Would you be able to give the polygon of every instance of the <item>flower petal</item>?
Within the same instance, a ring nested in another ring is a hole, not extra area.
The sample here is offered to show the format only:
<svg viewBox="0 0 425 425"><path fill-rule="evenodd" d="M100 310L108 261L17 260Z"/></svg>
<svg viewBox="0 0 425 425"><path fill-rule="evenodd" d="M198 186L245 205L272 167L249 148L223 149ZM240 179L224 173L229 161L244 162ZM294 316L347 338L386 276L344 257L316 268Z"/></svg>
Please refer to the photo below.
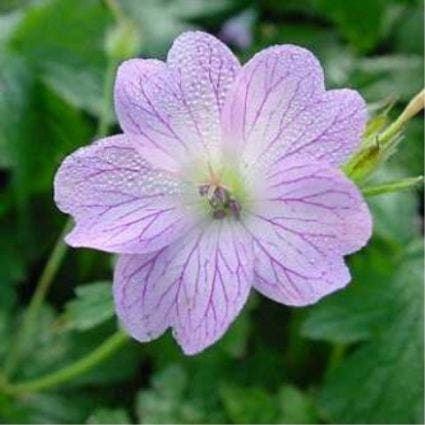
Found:
<svg viewBox="0 0 425 425"><path fill-rule="evenodd" d="M170 160L174 159L175 167L191 158L201 155L215 155L219 146L221 130L219 116L221 107L231 84L240 65L228 48L213 36L199 32L191 32L183 34L176 39L168 55L167 64L139 66L150 70L143 73L134 66L132 61L123 64L119 69L115 88L116 109L124 132L139 135L141 148L149 147L161 152Z"/></svg>
<svg viewBox="0 0 425 425"><path fill-rule="evenodd" d="M158 337L170 326L175 314L175 291L167 289L168 281L152 279L153 270L161 263L165 248L157 252L144 255L120 255L115 268L113 289L116 312L124 328L136 339L142 342L149 341Z"/></svg>
<svg viewBox="0 0 425 425"><path fill-rule="evenodd" d="M230 88L237 74L241 67L238 60L227 46L210 34L199 31L185 32L175 40L167 56L167 63L171 69L177 69L180 75L183 89L187 96L187 101L195 107L195 112L207 115L213 114L218 127L218 115L222 108ZM205 102L199 105L200 98Z"/></svg>
<svg viewBox="0 0 425 425"><path fill-rule="evenodd" d="M173 261L171 271L172 278L183 288L178 293L176 309L176 318L173 328L174 335L186 354L196 354L215 342L223 335L240 311L248 298L253 278L253 257L251 239L239 224L220 221L214 223L206 230L180 248L176 243L176 252L172 255Z"/></svg>
<svg viewBox="0 0 425 425"><path fill-rule="evenodd" d="M256 210L248 221L248 226L254 238L254 250L256 259L254 287L267 296L284 304L297 305L304 305L316 302L320 298L346 285L350 280L350 275L343 261L343 256L356 251L366 244L371 235L372 224L370 214L356 186L339 171L330 167L325 163L316 162L295 156L282 162L265 172L265 186L259 199Z"/></svg>
<svg viewBox="0 0 425 425"><path fill-rule="evenodd" d="M183 194L190 189L169 174L151 168L150 164L143 160L133 147L130 140L125 136L121 135L103 139L90 146L81 148L64 160L55 177L55 201L61 210L72 215L76 222L76 227L66 238L67 243L74 247L84 246L112 252L129 253L141 253L156 250L168 244L178 237L193 217L181 200Z"/></svg>
<svg viewBox="0 0 425 425"><path fill-rule="evenodd" d="M125 133L131 134L133 139L136 140L135 147L143 157L147 159L156 167L172 171L178 170L178 165L172 151L178 148L172 145L169 147L163 145L157 141L166 137L162 134L161 138L155 133L159 131L159 127L166 122L156 110L154 106L147 97L146 88L148 80L153 76L161 75L161 72L167 72L167 68L165 63L161 61L153 59L130 59L122 63L118 69L115 83L114 94L115 109L121 127Z"/></svg>
<svg viewBox="0 0 425 425"><path fill-rule="evenodd" d="M141 256L120 259L116 272L115 293L118 314L124 325L133 337L142 341L150 339L152 335L158 335L171 325L174 330L174 335L186 354L194 354L203 350L221 337L242 308L248 296L253 274L253 261L250 237L243 229L221 220L208 225L204 229L196 228L184 238L152 257Z"/></svg>
<svg viewBox="0 0 425 425"><path fill-rule="evenodd" d="M366 108L363 99L353 90L339 90L325 91L322 67L312 53L300 47L289 45L270 47L259 53L242 68L229 94L223 110L223 127L224 139L227 146L238 152L244 151L244 160L248 163L266 162L297 153L308 154L314 157L335 165L341 164L356 147L363 131L366 119Z"/></svg>

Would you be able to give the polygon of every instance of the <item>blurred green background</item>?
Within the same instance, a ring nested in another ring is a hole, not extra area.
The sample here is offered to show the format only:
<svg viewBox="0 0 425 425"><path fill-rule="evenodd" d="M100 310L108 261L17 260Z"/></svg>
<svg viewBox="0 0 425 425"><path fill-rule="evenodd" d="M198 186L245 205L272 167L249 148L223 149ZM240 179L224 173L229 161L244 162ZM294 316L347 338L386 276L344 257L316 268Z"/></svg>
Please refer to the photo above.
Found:
<svg viewBox="0 0 425 425"><path fill-rule="evenodd" d="M375 234L368 247L348 259L354 279L349 288L305 309L287 308L255 295L222 341L196 357L185 357L168 334L149 344L130 343L89 373L51 390L15 397L0 393L0 423L423 423L423 191L411 191L368 199L374 214ZM4 361L38 277L66 220L52 202L52 174L67 154L93 140L102 110L104 81L108 65L107 50L116 19L107 3L100 0L0 0L0 365ZM130 24L133 43L124 49L134 48L134 56L163 58L175 36L186 29L199 28L224 37L243 62L265 46L280 43L300 44L312 50L324 65L328 88L350 86L359 90L369 103L372 112L390 98L397 101L389 114L394 118L423 84L423 1L416 0L116 0L120 11ZM116 330L110 290L113 260L109 255L83 249L69 250L25 345L22 360L12 379L20 382L56 370L91 351ZM417 117L410 123L398 152L374 178L378 181L423 174L423 118ZM118 132L112 110L106 115L111 133Z"/></svg>

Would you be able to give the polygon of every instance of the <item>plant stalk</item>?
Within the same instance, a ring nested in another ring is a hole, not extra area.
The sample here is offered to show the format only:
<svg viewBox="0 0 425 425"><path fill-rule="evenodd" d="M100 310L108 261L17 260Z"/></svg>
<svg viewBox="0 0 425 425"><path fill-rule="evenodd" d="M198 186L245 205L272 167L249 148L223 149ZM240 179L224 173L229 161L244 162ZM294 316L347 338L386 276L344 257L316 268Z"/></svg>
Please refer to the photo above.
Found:
<svg viewBox="0 0 425 425"><path fill-rule="evenodd" d="M18 332L9 352L3 368L3 372L6 377L12 376L22 357L22 350L32 330L33 324L36 323L38 312L45 298L57 272L64 258L68 248L64 241L64 236L68 233L72 226L72 220L69 219L57 240L39 279L36 285L34 293L27 309L24 314L22 325ZM95 138L100 138L106 136L108 132L109 118L112 101L112 90L117 63L115 59L110 58L108 62L107 70L104 83L103 98L103 109L99 119Z"/></svg>
<svg viewBox="0 0 425 425"><path fill-rule="evenodd" d="M74 378L79 376L92 369L121 348L129 341L129 337L123 331L119 330L111 336L92 352L75 362L53 373L25 382L13 384L8 384L4 382L0 382L0 390L10 395L19 395L53 388Z"/></svg>

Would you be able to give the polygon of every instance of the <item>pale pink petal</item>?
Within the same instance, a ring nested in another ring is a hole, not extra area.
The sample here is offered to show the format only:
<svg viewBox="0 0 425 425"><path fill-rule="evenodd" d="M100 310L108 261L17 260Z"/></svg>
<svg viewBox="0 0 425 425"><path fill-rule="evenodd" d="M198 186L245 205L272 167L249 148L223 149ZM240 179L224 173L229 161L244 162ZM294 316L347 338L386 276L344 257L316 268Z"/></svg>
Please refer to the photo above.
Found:
<svg viewBox="0 0 425 425"><path fill-rule="evenodd" d="M201 32L190 32L183 34L176 39L168 55L167 64L155 61L155 65L150 64L143 65L145 61L132 61L123 63L118 72L115 88L116 109L124 132L138 135L141 148L156 152L155 157L149 158L142 152L143 156L160 166L169 169L177 169L194 158L217 155L221 132L219 116L221 107L240 64L227 47L214 37ZM165 157L166 166L162 161Z"/></svg>
<svg viewBox="0 0 425 425"><path fill-rule="evenodd" d="M240 68L239 62L228 47L212 35L199 31L183 33L175 40L167 56L167 63L170 68L178 70L181 77L180 81L188 103L192 105L195 114L201 114L205 116L212 113L218 120L218 115L222 108L230 88ZM199 102L202 98L203 102Z"/></svg>
<svg viewBox="0 0 425 425"><path fill-rule="evenodd" d="M184 195L191 189L170 174L153 169L135 150L126 136L120 135L103 139L87 147L81 148L64 160L55 177L55 200L59 208L64 212L72 215L76 223L74 230L66 237L67 243L74 247L91 247L111 252L130 253L141 253L156 250L178 238L191 221L192 215L183 203Z"/></svg>
<svg viewBox="0 0 425 425"><path fill-rule="evenodd" d="M224 220L217 220L196 238L176 249L171 266L169 274L181 288L177 295L176 318L173 328L174 335L186 354L195 354L217 341L225 332L243 307L249 295L253 277L253 258L251 238L237 223L231 223Z"/></svg>
<svg viewBox="0 0 425 425"><path fill-rule="evenodd" d="M142 111L142 108L137 116L137 112L145 101L143 94L144 88L150 78L154 75L158 74L166 68L166 63L155 59L130 59L122 63L117 70L114 92L115 107L117 116L122 129L126 132L133 134L144 134L143 127L144 122L138 119Z"/></svg>
<svg viewBox="0 0 425 425"><path fill-rule="evenodd" d="M325 164L294 156L264 171L264 186L258 196L257 205L247 224L254 238L255 266L256 279L253 286L267 296L284 304L297 305L312 304L322 297L346 285L350 280L350 275L343 261L343 256L358 250L366 244L371 235L372 224L370 214L357 187L339 171Z"/></svg>
<svg viewBox="0 0 425 425"><path fill-rule="evenodd" d="M243 152L243 160L249 164L271 161L281 157L301 153L337 165L341 164L359 143L366 119L366 110L364 100L353 90L339 90L325 91L322 67L312 53L302 48L290 45L270 47L259 53L242 68L229 94L223 110L223 126L224 140L228 150L238 153Z"/></svg>
<svg viewBox="0 0 425 425"><path fill-rule="evenodd" d="M115 268L113 289L116 312L122 324L132 337L142 342L149 341L158 337L170 326L175 315L175 290L168 290L169 282L152 278L154 269L160 266L164 252L167 247L157 252L143 255L120 255Z"/></svg>
<svg viewBox="0 0 425 425"><path fill-rule="evenodd" d="M245 303L249 293L253 274L253 263L251 237L237 224L232 224L224 220L217 220L201 228L195 229L184 238L160 252L154 257L137 256L120 259L115 279L115 299L119 316L125 328L137 339L144 341L163 332L166 327L171 326L175 337L186 354L194 354L201 351L219 339L226 331Z"/></svg>

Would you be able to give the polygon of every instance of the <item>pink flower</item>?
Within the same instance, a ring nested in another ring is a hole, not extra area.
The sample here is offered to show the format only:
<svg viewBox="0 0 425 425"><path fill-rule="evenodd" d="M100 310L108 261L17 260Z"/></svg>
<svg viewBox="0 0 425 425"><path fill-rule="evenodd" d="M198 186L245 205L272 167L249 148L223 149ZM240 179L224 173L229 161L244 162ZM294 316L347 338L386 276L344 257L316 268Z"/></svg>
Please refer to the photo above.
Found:
<svg viewBox="0 0 425 425"><path fill-rule="evenodd" d="M324 296L344 287L351 279L343 257L363 247L371 235L371 216L358 188L337 169L358 145L366 120L365 102L356 91L345 89L325 91L322 67L308 50L292 45L275 46L260 52L242 67L228 48L212 36L201 32L187 32L176 39L166 61L135 59L124 62L119 68L115 85L115 106L123 134L105 138L78 150L64 160L55 178L55 199L59 208L73 216L77 225L65 239L72 247L89 247L120 254L114 275L114 291L117 313L125 329L138 341L151 341L171 326L175 338L187 354L198 353L219 339L242 309L252 287L269 298L287 305L302 306L314 303Z"/></svg>

